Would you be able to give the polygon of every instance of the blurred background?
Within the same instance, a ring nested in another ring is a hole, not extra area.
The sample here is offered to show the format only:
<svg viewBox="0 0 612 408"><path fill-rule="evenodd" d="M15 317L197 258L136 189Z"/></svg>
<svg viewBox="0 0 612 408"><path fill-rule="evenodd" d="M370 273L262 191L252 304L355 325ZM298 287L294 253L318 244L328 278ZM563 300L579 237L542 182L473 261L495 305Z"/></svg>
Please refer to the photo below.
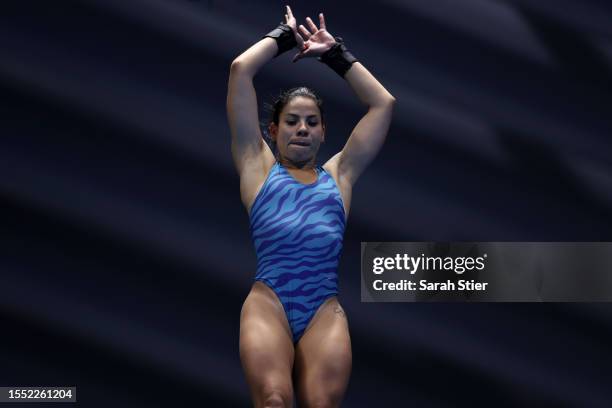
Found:
<svg viewBox="0 0 612 408"><path fill-rule="evenodd" d="M208 406L247 407L250 403L238 356L239 314L255 273L255 257L249 235L248 218L239 198L239 181L232 164L225 106L227 77L231 61L281 21L284 3L272 1L152 0L4 1L0 13L0 386L76 386L80 405L90 407ZM498 406L610 406L609 368L612 361L612 307L607 304L360 304L360 241L612 241L612 4L602 0L386 0L377 2L333 1L293 1L291 5L298 20L325 12L329 31L344 38L349 48L398 100L387 144L355 188L340 270L340 299L348 315L353 343L353 372L343 407L464 406L482 403ZM321 163L338 151L365 110L342 79L314 59L292 64L286 54L267 65L255 79L261 108L284 88L305 85L321 92L328 115L327 141L320 154Z"/></svg>

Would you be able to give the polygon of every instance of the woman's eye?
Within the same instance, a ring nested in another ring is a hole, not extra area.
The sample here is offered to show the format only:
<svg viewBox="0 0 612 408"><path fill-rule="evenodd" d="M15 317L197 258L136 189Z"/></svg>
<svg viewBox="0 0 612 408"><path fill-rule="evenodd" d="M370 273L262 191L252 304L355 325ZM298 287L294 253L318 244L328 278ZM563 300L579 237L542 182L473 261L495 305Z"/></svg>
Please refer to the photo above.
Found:
<svg viewBox="0 0 612 408"><path fill-rule="evenodd" d="M288 124L286 125L293 126L298 122L294 121L287 121L286 123Z"/></svg>
<svg viewBox="0 0 612 408"><path fill-rule="evenodd" d="M317 126L318 122L314 121L316 122L309 122L309 126L313 127Z"/></svg>

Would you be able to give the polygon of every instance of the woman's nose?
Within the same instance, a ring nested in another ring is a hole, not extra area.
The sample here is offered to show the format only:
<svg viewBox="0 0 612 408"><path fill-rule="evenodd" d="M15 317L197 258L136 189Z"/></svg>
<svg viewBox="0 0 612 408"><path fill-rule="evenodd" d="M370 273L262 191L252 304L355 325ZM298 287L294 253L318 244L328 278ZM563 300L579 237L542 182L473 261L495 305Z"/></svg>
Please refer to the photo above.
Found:
<svg viewBox="0 0 612 408"><path fill-rule="evenodd" d="M308 132L307 127L305 122L300 122L300 124L298 128L298 134L300 135L309 133Z"/></svg>

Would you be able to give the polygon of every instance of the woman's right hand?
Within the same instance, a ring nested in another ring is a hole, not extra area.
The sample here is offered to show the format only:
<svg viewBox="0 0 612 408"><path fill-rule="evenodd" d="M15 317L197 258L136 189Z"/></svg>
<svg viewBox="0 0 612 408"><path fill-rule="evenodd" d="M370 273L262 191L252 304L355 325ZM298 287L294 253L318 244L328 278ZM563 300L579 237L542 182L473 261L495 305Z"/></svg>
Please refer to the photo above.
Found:
<svg viewBox="0 0 612 408"><path fill-rule="evenodd" d="M286 7L285 22L292 30L294 34L296 41L296 47L299 51L303 51L305 46L304 40L297 30L297 19L293 16L291 8L287 5Z"/></svg>

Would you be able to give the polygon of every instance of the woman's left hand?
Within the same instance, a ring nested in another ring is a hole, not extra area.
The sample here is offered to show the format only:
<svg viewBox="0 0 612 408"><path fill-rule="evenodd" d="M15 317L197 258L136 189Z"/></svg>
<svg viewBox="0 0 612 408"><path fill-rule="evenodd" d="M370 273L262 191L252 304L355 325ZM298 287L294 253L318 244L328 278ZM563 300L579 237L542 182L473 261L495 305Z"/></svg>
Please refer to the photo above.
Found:
<svg viewBox="0 0 612 408"><path fill-rule="evenodd" d="M294 62L307 57L318 57L322 55L332 47L336 42L333 36L327 31L324 16L320 12L319 17L320 27L318 28L309 16L306 19L308 29L303 25L299 25L300 34L306 41L302 50L294 56L293 61Z"/></svg>

